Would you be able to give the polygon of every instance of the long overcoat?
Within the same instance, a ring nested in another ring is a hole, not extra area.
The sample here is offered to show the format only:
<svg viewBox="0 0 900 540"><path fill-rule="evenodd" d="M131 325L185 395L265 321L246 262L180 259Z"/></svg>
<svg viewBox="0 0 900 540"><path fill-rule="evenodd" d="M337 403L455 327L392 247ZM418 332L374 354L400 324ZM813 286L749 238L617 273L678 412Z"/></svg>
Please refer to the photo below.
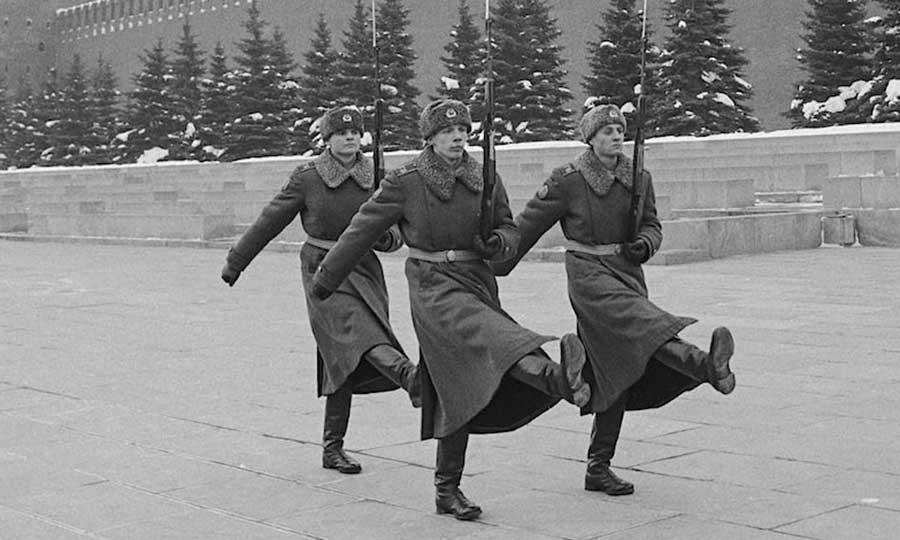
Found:
<svg viewBox="0 0 900 540"><path fill-rule="evenodd" d="M651 359L653 352L696 319L671 315L650 301L642 267L629 261L621 254L597 255L570 250L565 255L569 299L576 315L578 333L584 344L590 361L584 375L593 381L592 400L581 410L584 414L604 411L628 390L626 407L631 410L658 407L697 385L695 381ZM630 216L629 212L633 185L631 160L621 155L614 171L604 168L592 150L588 149L572 163L555 170L515 220L520 234L518 255L506 264L494 265L499 275L508 274L519 260L552 225L559 222L566 238L585 245L621 244L627 241ZM652 253L658 250L662 241L662 229L657 214L651 174L643 170L643 181L647 189L641 225L638 236L647 242Z"/></svg>
<svg viewBox="0 0 900 540"><path fill-rule="evenodd" d="M317 344L317 391L320 396L332 394L349 380L355 394L398 389L397 385L381 375L367 362L361 362L362 355L377 344L389 344L402 350L389 322L388 294L381 264L376 255L368 249L361 255L332 299L324 303L310 293L312 277L327 250L305 243L300 250L301 274L310 324ZM353 168L346 169L327 151L312 161L297 168L281 190L263 210L255 222L243 235L228 255L229 264L242 271L262 249L299 215L304 230L309 237L332 241L338 238L360 206L373 192L373 169L371 161L360 153Z"/></svg>
<svg viewBox="0 0 900 540"><path fill-rule="evenodd" d="M527 423L554 405L559 400L504 375L514 363L553 337L539 335L520 326L501 308L495 276L485 260L431 262L410 257L405 264L412 318L420 349L420 370L423 374L422 438L444 437L465 426L473 433L489 433L513 430ZM385 229L397 222L406 246L430 252L474 249L474 236L478 234L483 183L480 164L466 153L460 168L453 171L428 147L415 159L387 176L371 199L365 203L322 263L317 281L331 289L340 283L358 259ZM514 250L517 237L502 180L498 178L493 200L495 209L494 226L503 239L505 248Z"/></svg>

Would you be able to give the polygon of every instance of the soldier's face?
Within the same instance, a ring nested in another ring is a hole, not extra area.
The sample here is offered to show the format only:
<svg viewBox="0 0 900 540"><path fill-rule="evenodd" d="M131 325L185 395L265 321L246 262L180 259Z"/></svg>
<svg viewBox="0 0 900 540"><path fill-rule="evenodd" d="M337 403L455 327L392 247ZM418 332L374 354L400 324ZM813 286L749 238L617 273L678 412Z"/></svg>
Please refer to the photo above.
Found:
<svg viewBox="0 0 900 540"><path fill-rule="evenodd" d="M431 137L431 143L435 152L441 157L447 160L454 161L462 158L466 145L468 134L468 128L462 124L454 124L440 130Z"/></svg>
<svg viewBox="0 0 900 540"><path fill-rule="evenodd" d="M331 152L337 156L342 157L351 157L356 155L360 147L361 136L360 132L354 129L349 129L332 134L328 142Z"/></svg>
<svg viewBox="0 0 900 540"><path fill-rule="evenodd" d="M610 124L599 129L589 142L597 156L601 157L613 157L622 153L625 131L624 127L618 124Z"/></svg>

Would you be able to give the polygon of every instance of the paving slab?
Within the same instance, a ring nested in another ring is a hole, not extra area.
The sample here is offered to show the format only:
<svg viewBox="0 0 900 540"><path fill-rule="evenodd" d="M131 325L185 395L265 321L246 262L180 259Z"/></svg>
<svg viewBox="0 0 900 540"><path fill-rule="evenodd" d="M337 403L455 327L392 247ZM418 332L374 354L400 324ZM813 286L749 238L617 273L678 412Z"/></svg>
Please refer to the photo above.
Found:
<svg viewBox="0 0 900 540"><path fill-rule="evenodd" d="M481 521L469 524L433 514L434 441L419 441L419 417L402 392L355 396L346 447L365 466L361 475L347 476L321 468L322 401L315 396L315 350L302 297L296 252L263 252L231 289L218 280L225 249L0 241L0 538L183 539L568 539L671 538L751 540L893 538L900 522L900 297L890 291L900 290L900 249L826 247L645 269L652 299L670 312L699 318L681 337L704 348L714 327L727 324L736 335L738 389L724 397L704 385L660 409L626 414L614 470L637 485L634 496L614 498L582 489L591 418L562 403L517 432L472 438L462 488L486 510ZM526 327L557 337L575 328L561 263L526 262L500 283L503 307ZM390 316L404 349L417 356L401 256L382 257L392 301ZM544 350L558 358L558 345L550 342Z"/></svg>

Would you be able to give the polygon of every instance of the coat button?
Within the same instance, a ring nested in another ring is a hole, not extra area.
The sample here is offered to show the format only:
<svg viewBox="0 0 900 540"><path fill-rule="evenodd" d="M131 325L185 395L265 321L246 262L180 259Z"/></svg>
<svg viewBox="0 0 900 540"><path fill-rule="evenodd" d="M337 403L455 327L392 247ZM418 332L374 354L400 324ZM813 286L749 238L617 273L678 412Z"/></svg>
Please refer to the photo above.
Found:
<svg viewBox="0 0 900 540"><path fill-rule="evenodd" d="M446 258L448 262L453 262L457 259L456 254L454 250L448 250L446 254Z"/></svg>

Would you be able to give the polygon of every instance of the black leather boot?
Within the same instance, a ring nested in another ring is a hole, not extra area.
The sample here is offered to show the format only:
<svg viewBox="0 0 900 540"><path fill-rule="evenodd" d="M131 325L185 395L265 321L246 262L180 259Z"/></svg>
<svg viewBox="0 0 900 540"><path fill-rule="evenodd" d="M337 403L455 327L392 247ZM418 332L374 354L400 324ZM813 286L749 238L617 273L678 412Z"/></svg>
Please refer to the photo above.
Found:
<svg viewBox="0 0 900 540"><path fill-rule="evenodd" d="M586 353L580 340L573 334L568 334L562 338L560 345L561 351L561 360L559 364L552 361L543 350L537 349L523 357L511 367L508 373L512 377L541 391L548 395L561 398L580 407L584 406L589 402L591 395L591 389L582 376L582 370L586 361Z"/></svg>
<svg viewBox="0 0 900 540"><path fill-rule="evenodd" d="M729 394L735 389L735 375L731 372L729 363L734 350L734 342L730 331L724 327L719 327L714 330L712 335L709 353L703 351L694 345L684 341L677 337L670 339L654 352L653 358L663 364L699 382L707 382L722 394Z"/></svg>
<svg viewBox="0 0 900 540"><path fill-rule="evenodd" d="M352 391L346 384L333 394L326 396L325 415L324 421L322 465L327 469L335 469L342 474L358 474L362 469L361 464L346 454L343 449L343 441L348 425L352 395Z"/></svg>
<svg viewBox="0 0 900 540"><path fill-rule="evenodd" d="M634 485L618 477L610 468L610 464L613 457L620 432L625 410L626 397L624 395L604 412L595 414L592 428L590 444L588 450L588 460L585 478L585 489L589 491L600 491L612 496L628 495L634 493Z"/></svg>
<svg viewBox="0 0 900 540"><path fill-rule="evenodd" d="M734 351L734 341L731 333L726 327L719 327L713 330L708 357L708 367L707 380L719 392L726 395L734 390L736 383L735 374L731 371L729 363Z"/></svg>
<svg viewBox="0 0 900 540"><path fill-rule="evenodd" d="M407 391L413 407L421 408L421 386L418 375L418 366L410 361L408 357L391 345L381 344L374 347L365 353L363 357L384 376Z"/></svg>
<svg viewBox="0 0 900 540"><path fill-rule="evenodd" d="M444 438L438 439L436 457L435 479L436 495L436 513L441 514L452 514L457 520L473 520L480 516L482 509L464 496L459 487L465 461L465 456L468 439L468 431L464 428Z"/></svg>

